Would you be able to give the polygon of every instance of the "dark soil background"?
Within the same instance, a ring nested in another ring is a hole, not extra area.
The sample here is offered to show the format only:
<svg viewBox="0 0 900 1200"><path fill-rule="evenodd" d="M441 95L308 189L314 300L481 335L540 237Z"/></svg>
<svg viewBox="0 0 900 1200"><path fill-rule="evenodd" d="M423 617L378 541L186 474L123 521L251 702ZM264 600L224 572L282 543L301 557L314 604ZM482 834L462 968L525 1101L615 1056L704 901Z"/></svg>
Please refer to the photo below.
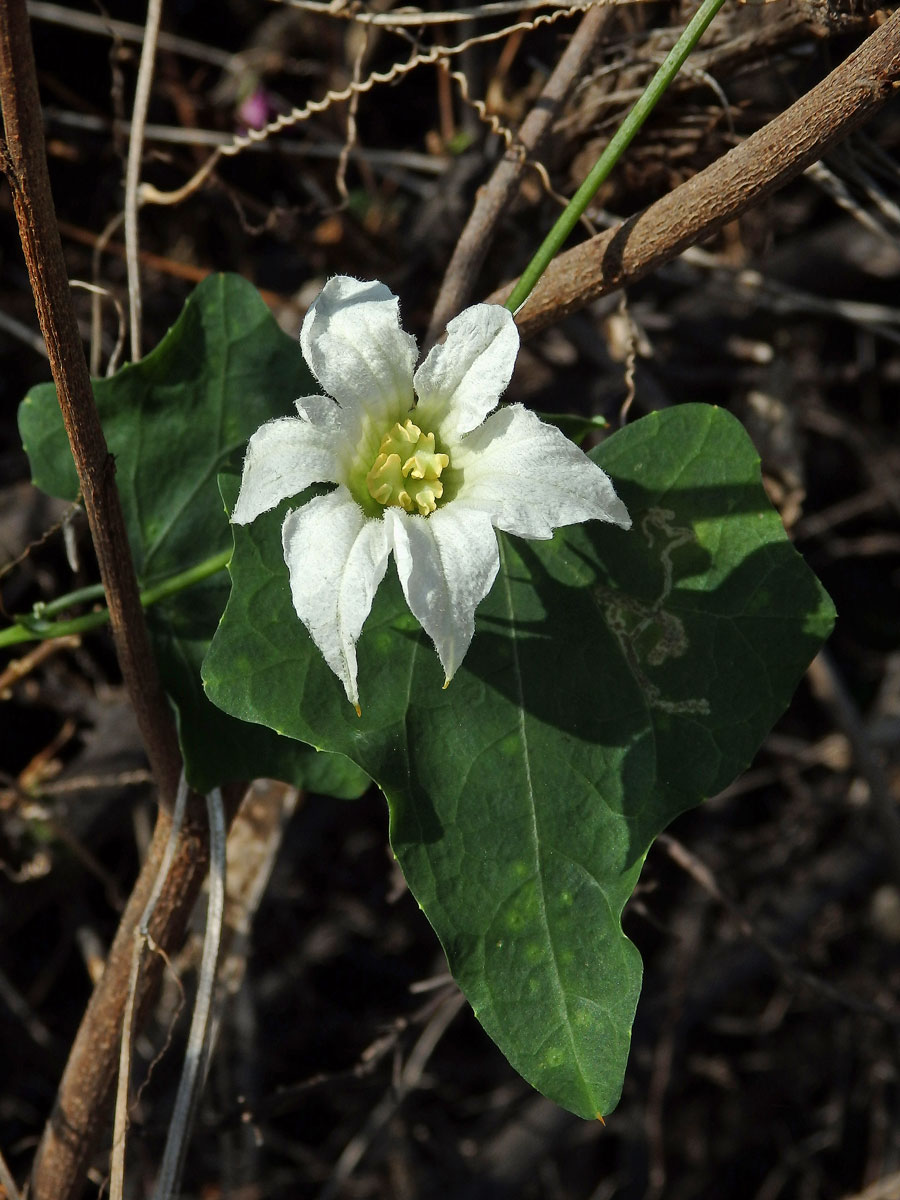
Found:
<svg viewBox="0 0 900 1200"><path fill-rule="evenodd" d="M663 406L701 399L735 411L759 445L767 484L793 539L835 599L840 616L832 642L744 778L675 824L653 849L625 922L645 961L645 981L622 1103L603 1126L580 1121L537 1096L513 1072L455 993L434 936L391 864L384 802L374 793L353 804L305 794L272 842L271 875L248 936L232 941L228 964L233 986L185 1175L184 1196L279 1200L297 1197L589 1200L899 1200L900 1188L900 857L894 852L900 775L900 165L900 108L896 102L819 167L642 284L594 304L525 345L510 395L542 410L601 414L616 426L634 378L629 420ZM25 1179L77 1025L152 828L153 804L144 759L105 635L7 652L0 665L0 1143L15 1179ZM292 334L324 279L335 271L383 279L400 295L406 327L421 335L462 223L504 146L445 70L428 65L359 96L355 153L342 171L349 112L343 103L230 159L181 204L142 209L145 350L171 325L193 284L210 271L235 270L254 282ZM367 34L340 16L256 0L170 0L165 6L142 179L164 190L182 186L211 152L194 130L227 137L253 118L248 96L271 117L425 48L501 29L517 15ZM882 19L878 12L779 1L724 8L694 61L596 200L595 222L631 213L697 171L819 81ZM98 238L122 209L127 130L140 45L120 22L142 24L146 9L131 0L84 8L34 3L32 13L54 191L71 278L98 283L128 305L121 229L97 252ZM30 385L49 378L6 186L0 188L0 592L10 615L96 578L81 518L71 524L81 558L74 575L63 546L62 507L33 491L16 430L16 407ZM589 75L578 84L543 158L555 191L570 194L687 16L660 2L615 9ZM503 127L518 128L576 24L570 18L472 46L452 61ZM136 1103L129 1144L132 1196L149 1196L172 1104L188 1005L170 980L135 1053L139 1081L173 1030L173 1043ZM522 268L559 209L530 170L489 254L474 296L481 297ZM117 340L116 309L105 299L96 361L104 372ZM177 965L190 997L198 951L193 938ZM97 1195L109 1169L106 1144L85 1194ZM75 300L89 338L91 297L79 289Z"/></svg>

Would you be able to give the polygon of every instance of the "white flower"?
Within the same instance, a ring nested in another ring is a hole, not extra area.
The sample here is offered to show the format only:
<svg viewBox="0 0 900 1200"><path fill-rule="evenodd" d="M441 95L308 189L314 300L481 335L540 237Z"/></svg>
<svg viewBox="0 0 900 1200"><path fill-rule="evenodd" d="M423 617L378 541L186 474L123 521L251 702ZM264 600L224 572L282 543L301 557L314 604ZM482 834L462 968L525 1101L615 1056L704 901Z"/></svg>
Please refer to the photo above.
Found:
<svg viewBox="0 0 900 1200"><path fill-rule="evenodd" d="M604 472L557 430L516 404L489 415L510 379L518 349L518 333L508 309L482 304L469 308L449 323L445 342L433 348L416 372L417 343L400 328L398 301L384 284L337 276L328 282L304 318L300 338L302 354L326 394L296 400L298 415L269 421L250 438L232 522L243 525L314 483L335 482L338 488L286 513L281 539L296 613L359 711L356 644L393 550L402 589L412 613L432 639L449 683L473 638L475 609L491 588L500 566L495 528L526 538L549 539L556 527L595 518L629 528L631 519Z"/></svg>

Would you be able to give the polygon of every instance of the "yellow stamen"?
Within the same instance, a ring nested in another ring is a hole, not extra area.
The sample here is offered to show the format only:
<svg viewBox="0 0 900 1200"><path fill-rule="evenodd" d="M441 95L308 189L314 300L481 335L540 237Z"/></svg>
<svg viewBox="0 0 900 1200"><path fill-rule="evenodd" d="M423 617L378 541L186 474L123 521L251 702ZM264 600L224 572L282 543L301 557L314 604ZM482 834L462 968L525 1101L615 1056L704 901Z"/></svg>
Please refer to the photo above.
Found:
<svg viewBox="0 0 900 1200"><path fill-rule="evenodd" d="M407 512L426 516L435 511L444 489L439 477L450 462L448 454L436 450L434 433L425 434L408 418L402 426L398 421L383 438L372 467L366 477L366 484L371 497L384 506L399 506Z"/></svg>

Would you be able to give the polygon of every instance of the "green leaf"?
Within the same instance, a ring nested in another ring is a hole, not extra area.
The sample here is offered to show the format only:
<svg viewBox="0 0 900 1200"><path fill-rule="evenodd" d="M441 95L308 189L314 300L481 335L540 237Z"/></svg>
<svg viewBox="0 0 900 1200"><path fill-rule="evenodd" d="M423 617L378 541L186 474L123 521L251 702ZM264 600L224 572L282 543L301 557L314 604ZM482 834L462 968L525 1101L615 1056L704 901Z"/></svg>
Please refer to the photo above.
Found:
<svg viewBox="0 0 900 1200"><path fill-rule="evenodd" d="M382 583L358 647L362 716L358 718L293 612L278 532L286 505L235 531L231 598L202 670L208 693L226 712L348 757L378 782L389 802L391 839L409 885L442 942L452 971L485 1028L520 1073L546 1095L585 1118L608 1113L618 1101L640 985L640 956L621 930L621 915L653 839L675 815L727 785L748 763L832 625L833 607L815 578L792 548L762 488L757 455L740 425L723 410L688 405L651 415L612 437L592 456L609 472L635 523L629 532L596 522L563 530L547 543L500 537L502 572L479 610L475 641L447 691L435 652L407 610L393 569ZM236 481L222 481L227 504L234 501Z"/></svg>
<svg viewBox="0 0 900 1200"><path fill-rule="evenodd" d="M111 452L139 583L144 588L230 547L232 537L215 478L226 463L239 464L248 438L265 420L288 413L296 397L318 391L303 362L298 345L279 328L255 289L236 275L208 277L192 294L179 318L157 348L139 363L125 366L114 377L94 381L96 402ZM345 760L330 761L264 729L244 726L209 703L200 686L199 667L227 599L228 583L223 575L148 610L148 627L165 685L175 705L188 779L204 792L215 784L267 774L307 787L323 787L339 796L359 795L369 785L365 774ZM36 486L63 499L76 500L79 486L52 383L32 388L20 407L19 426Z"/></svg>

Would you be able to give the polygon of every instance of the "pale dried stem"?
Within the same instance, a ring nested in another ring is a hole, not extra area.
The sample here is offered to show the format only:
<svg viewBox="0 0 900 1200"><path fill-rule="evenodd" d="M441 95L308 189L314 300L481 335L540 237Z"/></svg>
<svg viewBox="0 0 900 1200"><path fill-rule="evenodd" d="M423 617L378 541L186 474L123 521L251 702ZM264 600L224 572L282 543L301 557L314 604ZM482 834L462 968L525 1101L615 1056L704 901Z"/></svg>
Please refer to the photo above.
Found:
<svg viewBox="0 0 900 1200"><path fill-rule="evenodd" d="M149 0L145 30L136 85L125 179L125 231L129 300L131 356L136 363L141 357L141 333L142 301L140 269L138 214L140 175L143 155L144 133L151 91L156 48L162 12L162 0Z"/></svg>
<svg viewBox="0 0 900 1200"><path fill-rule="evenodd" d="M523 122L517 143L496 167L489 181L480 192L444 276L426 339L427 347L435 342L451 318L468 302L475 290L478 272L497 229L514 195L528 156L539 154L562 104L583 72L589 57L608 19L608 9L594 8L586 13L532 110Z"/></svg>
<svg viewBox="0 0 900 1200"><path fill-rule="evenodd" d="M157 877L169 837L172 816L161 810L148 855L123 914L101 978L95 988L66 1065L54 1108L38 1149L32 1173L30 1200L74 1200L81 1195L84 1178L97 1141L107 1127L118 1058L118 1049L134 951L134 934ZM180 945L185 925L207 870L208 834L204 824L189 823L182 831L175 857L149 927L154 941L167 955ZM159 955L151 955L138 981L135 1026L139 1027L157 988L163 961Z"/></svg>
<svg viewBox="0 0 900 1200"><path fill-rule="evenodd" d="M340 151L335 179L335 184L343 206L348 205L350 200L349 191L345 180L351 152L357 144L358 132L357 118L360 98L359 91L353 93L348 103L346 133L345 139ZM368 49L369 31L365 30L353 55L352 82L358 85L362 78L362 65Z"/></svg>
<svg viewBox="0 0 900 1200"><path fill-rule="evenodd" d="M201 1093L205 1083L211 1049L217 970L223 930L226 892L226 819L221 790L215 787L206 797L207 811L210 833L210 857L209 890L204 941L193 1012L184 1062L159 1174L154 1191L154 1200L172 1200L178 1189L188 1143Z"/></svg>
<svg viewBox="0 0 900 1200"><path fill-rule="evenodd" d="M828 710L837 727L843 731L850 744L856 766L867 784L870 809L879 827L884 849L889 859L895 884L900 883L900 819L890 780L885 765L871 742L862 717L827 650L822 650L809 667L808 674L814 694Z"/></svg>
<svg viewBox="0 0 900 1200"><path fill-rule="evenodd" d="M3 1157L2 1153L0 1153L0 1185L5 1191L8 1200L20 1200L20 1194L17 1188L13 1177Z"/></svg>
<svg viewBox="0 0 900 1200"><path fill-rule="evenodd" d="M188 791L186 780L182 774L177 793L165 848L149 895L137 926L133 932L133 950L128 982L127 996L124 1004L119 1052L119 1059L109 1185L110 1200L124 1200L126 1143L130 1118L132 1053L136 1019L139 981L145 950L154 948L150 933L150 923L173 862L187 807Z"/></svg>
<svg viewBox="0 0 900 1200"><path fill-rule="evenodd" d="M656 845L668 854L707 894L713 898L728 912L742 935L757 945L790 983L804 988L829 1003L894 1027L900 1025L900 1016L891 1005L861 999L842 986L836 986L799 966L794 957L759 929L737 902L722 889L711 869L696 855L670 834L664 832L657 840Z"/></svg>
<svg viewBox="0 0 900 1200"><path fill-rule="evenodd" d="M465 1003L465 997L458 991L449 993L440 1003L413 1048L396 1084L372 1110L364 1126L347 1144L339 1157L329 1180L319 1193L318 1200L333 1200L408 1094L418 1087L428 1061L452 1022Z"/></svg>
<svg viewBox="0 0 900 1200"><path fill-rule="evenodd" d="M340 8L331 3L320 0L284 0L288 5L323 16L353 21L360 24L388 26L396 28L451 24L526 12L541 8L571 11L643 2L650 0L586 0L574 6L562 0L498 0L492 3L435 12L404 6L400 11L374 12L357 9L349 5Z"/></svg>

